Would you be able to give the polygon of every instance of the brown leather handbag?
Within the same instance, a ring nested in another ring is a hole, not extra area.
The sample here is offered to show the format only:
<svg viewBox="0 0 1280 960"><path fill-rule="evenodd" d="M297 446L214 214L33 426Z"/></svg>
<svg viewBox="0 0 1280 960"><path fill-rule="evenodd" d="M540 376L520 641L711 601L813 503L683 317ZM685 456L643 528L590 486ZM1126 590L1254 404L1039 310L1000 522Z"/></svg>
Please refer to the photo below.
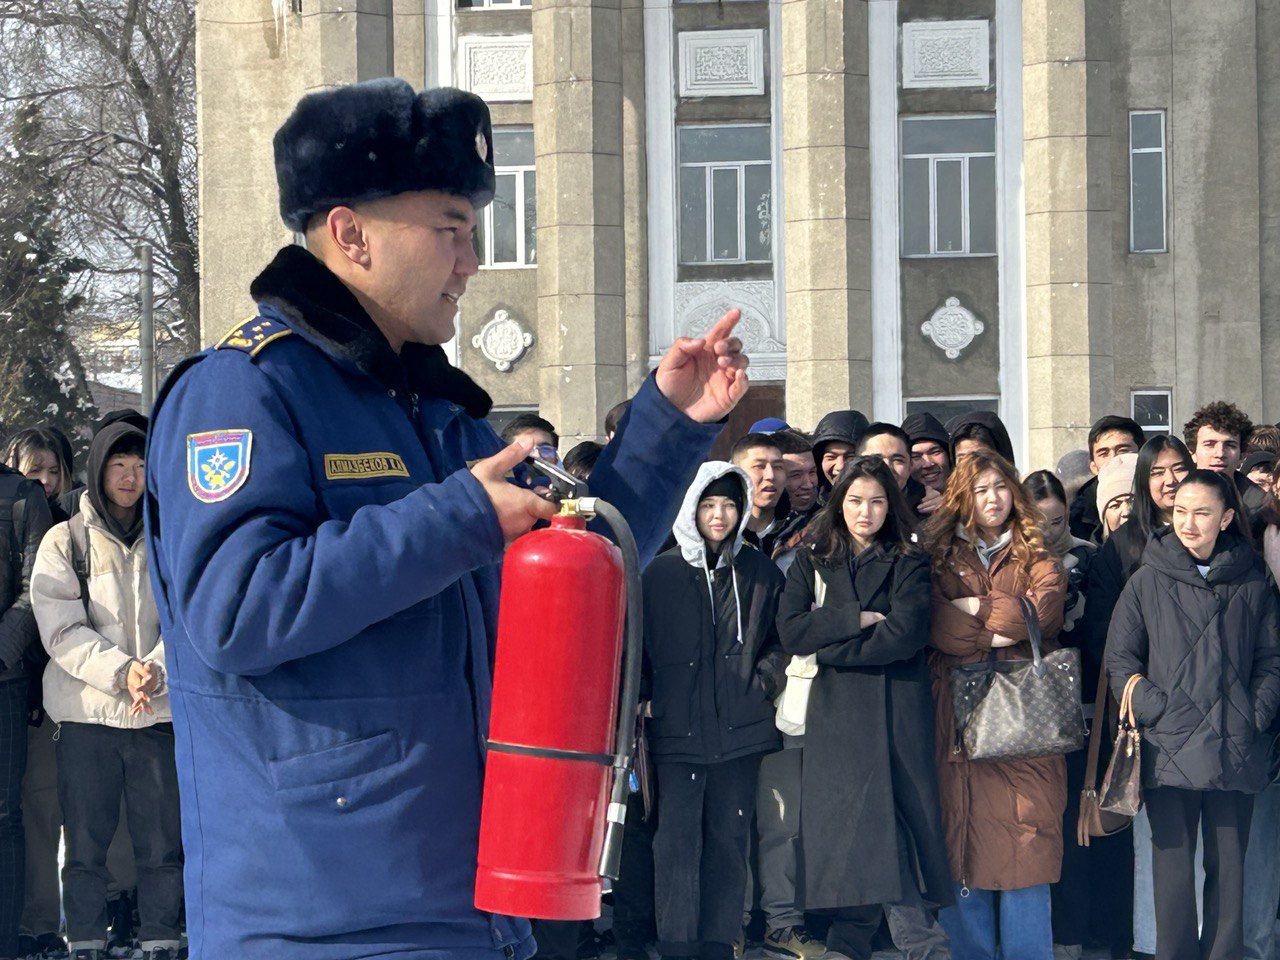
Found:
<svg viewBox="0 0 1280 960"><path fill-rule="evenodd" d="M1138 813L1142 805L1141 776L1141 737L1133 711L1132 696L1137 683L1142 679L1138 673L1129 678L1124 688L1120 708L1119 727L1112 756L1101 789L1098 810L1131 818Z"/></svg>
<svg viewBox="0 0 1280 960"><path fill-rule="evenodd" d="M1101 743L1105 737L1107 721L1112 701L1104 663L1100 670L1093 722L1090 730L1086 766L1077 822L1077 844L1086 847L1090 846L1091 838L1112 835L1130 827L1132 817L1100 809L1098 789L1098 770Z"/></svg>

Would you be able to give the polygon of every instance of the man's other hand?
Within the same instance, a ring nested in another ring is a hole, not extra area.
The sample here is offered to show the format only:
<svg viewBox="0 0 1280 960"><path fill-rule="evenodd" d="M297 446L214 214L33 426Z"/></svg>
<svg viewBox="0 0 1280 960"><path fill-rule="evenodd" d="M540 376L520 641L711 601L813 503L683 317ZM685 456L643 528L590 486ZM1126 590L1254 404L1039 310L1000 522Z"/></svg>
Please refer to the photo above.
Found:
<svg viewBox="0 0 1280 960"><path fill-rule="evenodd" d="M479 461L472 466L471 471L484 488L492 503L498 518L504 539L508 543L530 530L538 519L549 519L557 513L557 505L543 498L533 491L510 483L507 478L509 473L530 454L534 443L528 440L517 440L493 456Z"/></svg>
<svg viewBox="0 0 1280 960"><path fill-rule="evenodd" d="M700 339L679 338L663 358L656 371L657 386L664 396L692 420L703 423L713 423L728 415L746 393L748 386L747 368L749 363L740 340L730 334L742 316L739 310L731 309Z"/></svg>

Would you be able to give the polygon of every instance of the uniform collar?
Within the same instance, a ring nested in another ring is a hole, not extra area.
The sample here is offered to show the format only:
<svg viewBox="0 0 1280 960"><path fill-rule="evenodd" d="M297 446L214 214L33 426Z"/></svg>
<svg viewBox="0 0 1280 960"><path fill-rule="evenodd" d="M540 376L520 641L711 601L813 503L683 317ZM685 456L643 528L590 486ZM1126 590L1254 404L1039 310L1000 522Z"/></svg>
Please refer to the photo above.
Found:
<svg viewBox="0 0 1280 960"><path fill-rule="evenodd" d="M353 294L326 266L299 245L285 246L251 284L250 292L256 303L273 308L298 333L337 361L348 363L388 387L405 387L422 396L442 399L461 405L471 417L485 418L493 405L489 395L464 373L449 363L441 346L407 343L398 356Z"/></svg>

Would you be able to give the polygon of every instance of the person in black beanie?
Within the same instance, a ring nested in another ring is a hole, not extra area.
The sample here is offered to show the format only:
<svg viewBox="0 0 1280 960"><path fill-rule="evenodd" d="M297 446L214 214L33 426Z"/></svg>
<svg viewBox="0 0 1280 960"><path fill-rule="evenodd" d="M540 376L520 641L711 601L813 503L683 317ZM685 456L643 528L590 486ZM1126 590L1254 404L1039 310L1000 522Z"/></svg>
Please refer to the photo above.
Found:
<svg viewBox="0 0 1280 960"><path fill-rule="evenodd" d="M704 463L688 490L673 527L678 546L657 557L644 573L644 627L649 745L656 767L660 816L654 840L658 948L663 957L732 960L738 939L747 876L746 861L761 756L780 745L772 703L784 679L786 659L779 644L775 619L784 578L770 560L743 540L751 491L746 472L726 462Z"/></svg>
<svg viewBox="0 0 1280 960"><path fill-rule="evenodd" d="M912 476L926 487L940 493L944 489L953 465L951 454L951 436L940 421L928 412L910 415L903 421L902 428L911 441L911 466Z"/></svg>

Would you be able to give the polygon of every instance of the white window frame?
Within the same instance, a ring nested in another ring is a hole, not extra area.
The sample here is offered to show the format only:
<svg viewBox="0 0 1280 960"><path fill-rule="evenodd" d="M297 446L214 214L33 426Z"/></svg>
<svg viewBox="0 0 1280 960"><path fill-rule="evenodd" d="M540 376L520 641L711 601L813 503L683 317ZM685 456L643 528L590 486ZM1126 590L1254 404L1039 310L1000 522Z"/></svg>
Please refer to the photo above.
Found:
<svg viewBox="0 0 1280 960"><path fill-rule="evenodd" d="M536 180L536 163L524 165L495 165L495 180L504 175L514 175L516 179L516 243L517 261L495 263L493 259L494 239L493 217L494 203L488 204L481 213L483 226L484 248L480 252L480 267L484 270L536 269L537 263L527 263L525 211L525 173L532 172ZM498 133L533 133L533 127L519 125L500 127L494 130L495 140ZM535 232L538 226L534 223Z"/></svg>
<svg viewBox="0 0 1280 960"><path fill-rule="evenodd" d="M1166 110L1129 110L1129 252L1143 254L1168 253L1168 188L1167 127ZM1145 154L1156 153L1161 154L1161 246L1157 248L1138 250L1135 243L1134 190L1134 155L1139 153ZM1136 116L1158 116L1160 120L1160 147L1135 148L1133 142L1133 121Z"/></svg>
<svg viewBox="0 0 1280 960"><path fill-rule="evenodd" d="M770 123L698 123L677 125L677 260L680 266L709 266L743 264L772 264L777 231L773 190L775 181L772 175L773 138ZM731 128L758 128L770 132L770 159L734 162L719 161L680 162L679 157L679 133L684 130L699 129L727 129ZM704 177L706 204L706 259L694 261L680 260L679 212L681 200L678 195L681 171L687 168L704 168ZM768 258L757 260L745 259L747 212L745 196L745 174L747 167L764 166L770 168L770 252ZM714 173L718 170L731 170L737 173L739 219L738 224L738 247L740 255L738 259L712 259L714 242L714 196L713 191Z"/></svg>
<svg viewBox="0 0 1280 960"><path fill-rule="evenodd" d="M1167 430L1169 436L1174 436L1174 409L1172 397L1172 388L1136 388L1130 390L1130 416L1145 432L1162 433ZM1169 422L1167 426L1138 422L1136 415L1136 403L1137 397L1154 396L1164 397L1168 401L1169 417Z"/></svg>
<svg viewBox="0 0 1280 960"><path fill-rule="evenodd" d="M970 231L969 161L972 158L996 158L996 151L985 152L928 154L924 153L906 154L904 147L904 132L906 123L914 121L969 119L989 119L995 122L997 117L991 113L971 113L967 114L932 114L901 116L898 123L899 171L900 191L905 188L905 162L910 159L929 159L929 253L906 253L905 248L905 224L899 223L900 244L899 249L901 257L910 259L977 258L997 257L999 242L999 169L997 160L997 205L994 214L997 231L997 252L973 252L969 251ZM938 160L945 161L961 160L962 226L964 249L960 251L936 251L937 204L936 169ZM906 207L900 194L899 201L901 219ZM998 125L992 134L998 137Z"/></svg>

